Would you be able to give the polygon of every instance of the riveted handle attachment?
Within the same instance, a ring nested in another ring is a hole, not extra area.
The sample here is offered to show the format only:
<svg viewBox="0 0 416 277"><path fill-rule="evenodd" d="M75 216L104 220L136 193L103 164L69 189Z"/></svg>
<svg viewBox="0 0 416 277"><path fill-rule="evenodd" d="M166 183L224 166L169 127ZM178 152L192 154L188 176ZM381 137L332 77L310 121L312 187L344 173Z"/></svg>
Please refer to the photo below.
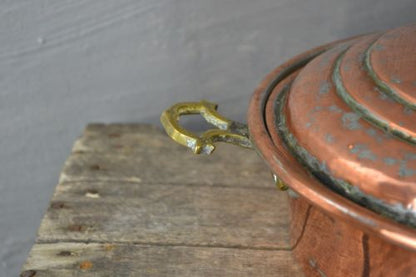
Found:
<svg viewBox="0 0 416 277"><path fill-rule="evenodd" d="M163 112L161 116L161 122L169 136L178 143L189 148L196 154L204 153L205 154L211 154L215 148L214 142L226 142L238 145L247 148L252 148L252 144L249 138L247 125L227 119L219 114L217 111L217 104L211 103L207 101L203 101L199 102L186 102L176 104ZM206 131L199 136L181 127L178 122L180 116L189 114L201 114L207 122L217 127Z"/></svg>

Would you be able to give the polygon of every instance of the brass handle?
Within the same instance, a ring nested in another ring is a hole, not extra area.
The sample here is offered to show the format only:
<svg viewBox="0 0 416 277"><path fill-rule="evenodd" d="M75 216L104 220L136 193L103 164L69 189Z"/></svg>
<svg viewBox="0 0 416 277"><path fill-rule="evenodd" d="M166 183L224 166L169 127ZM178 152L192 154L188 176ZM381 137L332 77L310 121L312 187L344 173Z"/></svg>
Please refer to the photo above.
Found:
<svg viewBox="0 0 416 277"><path fill-rule="evenodd" d="M176 104L163 112L161 116L161 122L169 136L178 143L188 147L196 154L204 153L205 154L210 154L214 151L215 147L214 143L219 142L226 142L238 145L247 148L252 148L252 144L249 138L247 125L227 119L220 115L217 111L217 104L211 103L207 101L202 101L200 102L186 102ZM201 114L207 122L217 127L216 129L211 129L206 131L199 136L181 127L178 122L180 116L189 114Z"/></svg>

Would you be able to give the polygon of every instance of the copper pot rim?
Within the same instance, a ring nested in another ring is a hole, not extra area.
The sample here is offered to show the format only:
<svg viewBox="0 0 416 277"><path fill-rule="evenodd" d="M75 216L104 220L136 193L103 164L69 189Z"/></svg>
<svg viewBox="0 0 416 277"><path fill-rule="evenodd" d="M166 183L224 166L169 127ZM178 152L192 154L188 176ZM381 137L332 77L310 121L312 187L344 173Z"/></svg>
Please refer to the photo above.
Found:
<svg viewBox="0 0 416 277"><path fill-rule="evenodd" d="M271 111L266 109L269 97L274 87L290 73L297 70L314 57L337 44L357 38L353 37L345 40L336 41L313 49L296 56L275 69L264 78L255 91L251 98L249 105L247 121L251 139L257 151L276 175L291 188L314 205L320 208L325 212L347 222L355 225L368 233L376 235L392 243L410 250L416 251L416 230L387 218L357 204L333 191L321 183L315 178L308 174L301 164L295 160L289 151L284 147L277 148L272 139L266 119L270 115ZM289 161L278 157L292 157Z"/></svg>

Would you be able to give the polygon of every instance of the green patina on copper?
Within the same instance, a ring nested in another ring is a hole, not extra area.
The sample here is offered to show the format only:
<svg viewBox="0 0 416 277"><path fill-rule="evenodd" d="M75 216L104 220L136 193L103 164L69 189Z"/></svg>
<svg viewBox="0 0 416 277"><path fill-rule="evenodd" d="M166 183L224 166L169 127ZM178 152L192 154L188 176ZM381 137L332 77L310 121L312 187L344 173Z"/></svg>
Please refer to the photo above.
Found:
<svg viewBox="0 0 416 277"><path fill-rule="evenodd" d="M370 160L375 161L377 160L377 156L369 149L367 145L363 144L355 144L350 150L351 153L357 155L359 159L366 159Z"/></svg>
<svg viewBox="0 0 416 277"><path fill-rule="evenodd" d="M355 130L362 129L362 125L359 123L360 115L353 112L347 112L349 113L344 113L342 117L342 122L344 127L350 130Z"/></svg>
<svg viewBox="0 0 416 277"><path fill-rule="evenodd" d="M374 44L374 50L378 51L382 51L386 49L385 48L384 45L380 44L381 43L378 43Z"/></svg>
<svg viewBox="0 0 416 277"><path fill-rule="evenodd" d="M328 134L325 135L325 138L328 143L333 143L335 139L334 136L328 133Z"/></svg>
<svg viewBox="0 0 416 277"><path fill-rule="evenodd" d="M411 161L415 161L416 159L416 154L414 153L407 153L404 155L404 159L400 160L399 175L399 176L403 177L407 177L416 175L416 170L411 168L408 168L408 162Z"/></svg>
<svg viewBox="0 0 416 277"><path fill-rule="evenodd" d="M319 93L320 95L324 94L328 94L329 91L331 87L331 84L326 80L321 83Z"/></svg>
<svg viewBox="0 0 416 277"><path fill-rule="evenodd" d="M403 109L403 113L407 115L412 115L413 114L413 110L409 109L408 107L404 107Z"/></svg>
<svg viewBox="0 0 416 277"><path fill-rule="evenodd" d="M416 109L416 104L414 104L408 101L402 97L392 88L378 77L372 66L370 58L371 53L375 48L377 44L377 40L368 47L364 53L364 68L369 75L381 90L396 101L412 109ZM401 81L397 76L393 76L391 80L395 83L400 83Z"/></svg>
<svg viewBox="0 0 416 277"><path fill-rule="evenodd" d="M416 143L416 137L415 137L404 131L393 127L389 124L389 122L371 112L371 111L355 100L346 89L343 83L342 78L340 72L340 66L342 62L345 52L340 54L335 63L335 67L333 71L332 78L335 85L336 91L339 96L343 99L345 103L355 111L355 113L348 113L343 116L343 122L345 116L349 114L352 119L355 117L362 117L370 123L386 132L390 133L395 136L411 143ZM343 124L351 130L359 128L358 122L350 120L349 124Z"/></svg>
<svg viewBox="0 0 416 277"><path fill-rule="evenodd" d="M396 164L397 162L397 160L393 158L389 157L387 157L383 159L384 163L387 165L391 166Z"/></svg>
<svg viewBox="0 0 416 277"><path fill-rule="evenodd" d="M368 128L366 131L366 133L372 137L378 137L377 135L377 131L373 128Z"/></svg>
<svg viewBox="0 0 416 277"><path fill-rule="evenodd" d="M401 79L400 79L396 76L392 76L391 79L391 81L398 84L402 83Z"/></svg>
<svg viewBox="0 0 416 277"><path fill-rule="evenodd" d="M290 131L288 127L284 110L286 105L288 92L291 84L287 84L282 90L277 97L275 104L276 125L278 133L287 147L295 157L305 168L309 172L322 183L331 189L349 199L382 215L412 227L416 227L416 216L412 211L407 209L400 204L392 205L386 203L379 199L364 193L357 187L352 185L347 181L333 176L327 166L325 161L320 161L299 144L297 139ZM371 153L362 148L352 151L364 158L374 159L378 158ZM393 161L387 160L384 161L388 163ZM410 157L416 159L416 155Z"/></svg>
<svg viewBox="0 0 416 277"><path fill-rule="evenodd" d="M392 103L396 103L396 101L392 98L387 95L382 91L381 91L379 87L376 86L372 89L377 92L380 99L384 101L386 101Z"/></svg>
<svg viewBox="0 0 416 277"><path fill-rule="evenodd" d="M330 107L329 105L329 111L336 113L342 113L343 111L343 110L339 108L339 107L335 105L331 105Z"/></svg>
<svg viewBox="0 0 416 277"><path fill-rule="evenodd" d="M263 112L263 118L265 118L266 106L269 100L269 98L274 89L278 84L297 70L303 67L313 59L324 52L331 47L326 47L325 49L321 49L317 51L311 53L305 57L296 61L282 69L275 77L267 87L264 92L264 96L261 102L261 109ZM254 149L259 155L261 158L265 159L261 152L257 150L259 148L255 145ZM275 156L275 162L277 162L282 170L285 170L283 166L279 160ZM268 131L267 125L265 125L265 129ZM254 145L257 141L253 141ZM312 125L312 123L309 124Z"/></svg>

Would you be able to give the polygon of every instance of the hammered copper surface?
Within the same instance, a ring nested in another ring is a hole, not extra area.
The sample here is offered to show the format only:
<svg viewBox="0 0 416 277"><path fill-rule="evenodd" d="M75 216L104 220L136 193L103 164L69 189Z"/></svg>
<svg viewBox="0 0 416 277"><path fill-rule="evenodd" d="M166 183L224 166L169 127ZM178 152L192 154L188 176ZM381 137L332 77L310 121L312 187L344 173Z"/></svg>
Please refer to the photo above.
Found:
<svg viewBox="0 0 416 277"><path fill-rule="evenodd" d="M293 250L294 255L301 265L306 276L320 277L325 276L384 276L395 277L414 276L416 271L416 253L391 244L376 236L368 234L356 226L337 219L323 212L315 206L308 203L302 196L298 198L290 198L291 220L291 226L290 230L291 236L291 244L294 245Z"/></svg>
<svg viewBox="0 0 416 277"><path fill-rule="evenodd" d="M368 57L369 64L374 72L373 77L375 82L382 87L396 99L403 102L410 107L416 108L416 55L415 51L416 41L416 29L415 25L409 25L392 30L387 32L376 41L369 50Z"/></svg>
<svg viewBox="0 0 416 277"><path fill-rule="evenodd" d="M376 47L380 43L387 40L399 48L408 49L416 46L416 39L402 39L402 33L408 35L416 26L401 28L387 33L400 34L394 36L383 34L368 35L355 40L337 44L308 62L299 72L294 81L276 97L274 111L276 119L267 126L271 134L278 133L290 151L307 170L325 185L344 196L378 213L410 226L416 226L415 200L416 196L416 140L412 135L416 116L405 102L397 100L387 91L385 86L373 80L376 75L372 70L384 69L379 63L373 66L372 60L381 60L390 61L389 52L382 47ZM397 61L393 73L408 83L411 74L404 75ZM416 66L416 59L405 59L403 67ZM401 47L399 43L392 43L397 40L406 45Z"/></svg>
<svg viewBox="0 0 416 277"><path fill-rule="evenodd" d="M353 45L341 58L336 70L339 71L339 82L337 86L339 96L353 108L359 111L362 117L374 124L378 125L383 129L387 130L402 138L411 142L415 142L416 135L415 115L412 109L386 95L379 87L375 85L367 71L363 70L364 56L363 54L380 35L375 35L364 39ZM389 163L394 163L394 161L385 160ZM369 134L374 134L371 130Z"/></svg>
<svg viewBox="0 0 416 277"><path fill-rule="evenodd" d="M416 193L416 173L416 147L410 143L399 139L383 128L365 119L361 113L339 96L338 85L334 80L337 59L341 59L344 52L348 53L349 44L341 44L319 56L305 66L300 72L288 93L288 100L285 106L287 131L284 135L288 137L290 133L295 137L290 142L294 152L298 154L311 171L317 172L324 179L356 201L367 201L368 205L380 212L391 212L393 217L397 218L404 223L408 218L409 214L406 209L413 210ZM362 88L365 80L349 79L339 81L346 84L360 83ZM395 116L411 118L416 122L415 114L406 114L403 109ZM394 108L398 103L385 101ZM375 84L371 82L370 92L374 89ZM352 90L344 93L354 94ZM388 106L383 110L389 110ZM355 60L360 61L356 56ZM370 109L366 110L371 113Z"/></svg>
<svg viewBox="0 0 416 277"><path fill-rule="evenodd" d="M291 189L292 203L292 249L308 276L380 276L407 276L416 274L416 134L415 98L416 62L416 24L383 33L369 34L331 43L311 50L297 56L275 69L260 83L251 100L248 113L248 135L254 147L266 162L278 180Z"/></svg>
<svg viewBox="0 0 416 277"><path fill-rule="evenodd" d="M307 200L335 218L340 219L348 224L352 224L369 235L375 235L382 238L387 243L393 243L409 249L416 249L416 233L414 229L405 226L372 211L360 203L355 203L342 196L313 175L295 158L279 134L280 125L276 125L276 106L279 102L278 98L285 83L290 81L290 75L298 70L302 71L304 66L310 62L314 57L342 42L336 42L309 51L296 57L277 68L266 77L256 90L251 100L248 115L248 123L251 137L255 144L257 149L272 170L276 174L294 190ZM322 74L317 71L317 75Z"/></svg>

